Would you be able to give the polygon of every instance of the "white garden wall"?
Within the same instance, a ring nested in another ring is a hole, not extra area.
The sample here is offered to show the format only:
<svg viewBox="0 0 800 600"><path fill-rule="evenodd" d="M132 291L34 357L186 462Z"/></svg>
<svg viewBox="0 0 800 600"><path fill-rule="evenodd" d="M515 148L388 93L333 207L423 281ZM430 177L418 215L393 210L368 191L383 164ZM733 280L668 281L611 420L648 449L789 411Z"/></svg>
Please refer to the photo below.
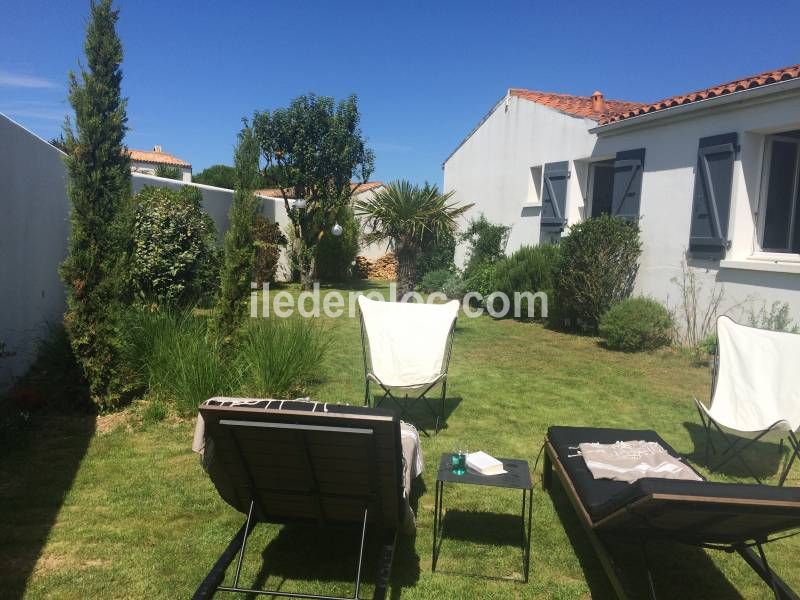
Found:
<svg viewBox="0 0 800 600"><path fill-rule="evenodd" d="M14 355L0 360L0 389L25 371L34 356L36 340L43 335L46 323L61 323L65 300L58 269L67 252L70 205L66 190L67 181L62 152L0 113L0 245L0 338ZM176 189L181 186L189 185L200 189L203 195L203 207L212 216L221 237L228 228L228 211L233 195L232 190L133 173L132 187L135 193L146 185ZM264 215L285 228L287 219L282 200L262 199ZM281 256L282 274L288 273L286 258Z"/></svg>

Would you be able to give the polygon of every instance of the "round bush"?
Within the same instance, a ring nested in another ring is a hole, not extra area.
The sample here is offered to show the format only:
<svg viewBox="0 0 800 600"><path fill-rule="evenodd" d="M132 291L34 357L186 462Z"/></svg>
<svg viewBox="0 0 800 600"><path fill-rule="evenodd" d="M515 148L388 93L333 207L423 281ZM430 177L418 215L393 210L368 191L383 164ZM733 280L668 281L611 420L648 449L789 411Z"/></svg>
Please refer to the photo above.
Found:
<svg viewBox="0 0 800 600"><path fill-rule="evenodd" d="M443 285L441 290L448 298L461 300L467 291L466 284L463 277L458 273L452 273L445 283Z"/></svg>
<svg viewBox="0 0 800 600"><path fill-rule="evenodd" d="M672 317L665 307L655 300L647 298L631 298L622 301L611 307L603 316L600 322L599 331L601 336L605 341L606 346L612 349L632 352L655 349L669 344L672 340L673 328Z"/></svg>
<svg viewBox="0 0 800 600"><path fill-rule="evenodd" d="M555 288L559 317L563 321L554 325L596 331L601 316L613 305L630 296L638 269L638 261L641 251L638 224L618 217L603 216L592 218L572 226L568 235L562 239Z"/></svg>
<svg viewBox="0 0 800 600"><path fill-rule="evenodd" d="M482 263L473 267L464 281L465 287L465 292L479 292L484 299L495 291L495 273L496 263Z"/></svg>
<svg viewBox="0 0 800 600"><path fill-rule="evenodd" d="M445 285L452 275L452 272L448 269L437 269L427 273L423 276L419 286L420 291L427 293L442 291Z"/></svg>
<svg viewBox="0 0 800 600"><path fill-rule="evenodd" d="M219 284L219 269L221 254L217 244L217 234L212 218L201 209L202 196L199 189L187 186L174 190L147 186L135 196L135 217L133 237L134 249L132 260L133 284L138 296L145 302L163 305L184 307L213 296Z"/></svg>
<svg viewBox="0 0 800 600"><path fill-rule="evenodd" d="M552 298L555 278L559 255L559 246L550 244L543 244L536 246L525 246L520 248L509 257L496 263L494 278L494 284L497 291L505 293L513 304L515 300L515 293L523 294L527 292L534 294L541 291L547 294L548 301ZM529 302L527 297L520 296L519 314L524 317L529 314Z"/></svg>

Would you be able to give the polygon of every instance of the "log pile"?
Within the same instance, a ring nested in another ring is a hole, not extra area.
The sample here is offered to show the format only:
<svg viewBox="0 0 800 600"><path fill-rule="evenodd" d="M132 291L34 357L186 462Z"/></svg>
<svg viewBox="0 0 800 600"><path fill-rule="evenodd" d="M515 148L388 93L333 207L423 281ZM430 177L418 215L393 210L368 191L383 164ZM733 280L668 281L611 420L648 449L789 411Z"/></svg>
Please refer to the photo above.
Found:
<svg viewBox="0 0 800 600"><path fill-rule="evenodd" d="M388 253L373 261L368 260L365 256L356 256L356 270L359 277L371 279L386 280L392 281L396 279L397 267L397 261L394 253Z"/></svg>

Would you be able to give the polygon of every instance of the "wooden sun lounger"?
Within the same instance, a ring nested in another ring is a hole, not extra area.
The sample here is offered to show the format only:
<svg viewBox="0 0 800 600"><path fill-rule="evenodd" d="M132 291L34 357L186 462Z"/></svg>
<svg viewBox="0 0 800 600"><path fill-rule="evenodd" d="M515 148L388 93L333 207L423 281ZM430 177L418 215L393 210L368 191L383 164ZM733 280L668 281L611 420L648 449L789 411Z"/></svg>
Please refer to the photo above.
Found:
<svg viewBox="0 0 800 600"><path fill-rule="evenodd" d="M595 480L576 450L578 443L642 440L658 442L675 457L680 455L653 431L568 427L550 427L545 440L545 461L543 487L549 490L554 470L572 504L620 600L629 597L608 548L608 543L616 538L625 538L642 543L651 598L656 598L655 587L646 552L646 541L654 539L665 539L705 548L737 552L771 588L777 599L797 600L798 596L769 566L762 546L776 534L800 528L800 489L757 485L644 478L633 484L608 480Z"/></svg>
<svg viewBox="0 0 800 600"><path fill-rule="evenodd" d="M310 412L306 410L275 410L258 407L204 405L200 409L206 429L204 463L221 496L234 508L247 516L247 520L228 545L196 592L194 598L210 598L218 591L333 600L338 597L242 588L239 582L247 538L257 523L305 522L309 524L359 526L361 533L361 544L356 571L354 599L359 598L365 537L369 528L378 531L382 538L374 598L384 599L390 575L397 535L405 516L402 477L402 455L399 418L391 411L358 407L328 407L329 412ZM222 585L226 571L238 553L238 560L232 585Z"/></svg>

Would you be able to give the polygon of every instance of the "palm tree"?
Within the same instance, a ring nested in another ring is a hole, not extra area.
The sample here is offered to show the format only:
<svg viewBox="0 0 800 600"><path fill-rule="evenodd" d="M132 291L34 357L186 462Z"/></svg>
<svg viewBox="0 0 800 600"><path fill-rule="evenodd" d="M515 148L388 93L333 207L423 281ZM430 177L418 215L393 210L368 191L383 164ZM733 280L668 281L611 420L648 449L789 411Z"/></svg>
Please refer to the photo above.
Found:
<svg viewBox="0 0 800 600"><path fill-rule="evenodd" d="M398 297L402 298L407 292L413 291L416 283L416 259L425 241L436 240L445 235L454 233L457 227L457 219L470 208L472 204L461 206L449 202L454 192L441 194L437 186L426 184L421 187L403 180L390 183L371 197L354 201L354 211L357 216L364 218L364 242L368 244L388 241L392 243L398 262Z"/></svg>

